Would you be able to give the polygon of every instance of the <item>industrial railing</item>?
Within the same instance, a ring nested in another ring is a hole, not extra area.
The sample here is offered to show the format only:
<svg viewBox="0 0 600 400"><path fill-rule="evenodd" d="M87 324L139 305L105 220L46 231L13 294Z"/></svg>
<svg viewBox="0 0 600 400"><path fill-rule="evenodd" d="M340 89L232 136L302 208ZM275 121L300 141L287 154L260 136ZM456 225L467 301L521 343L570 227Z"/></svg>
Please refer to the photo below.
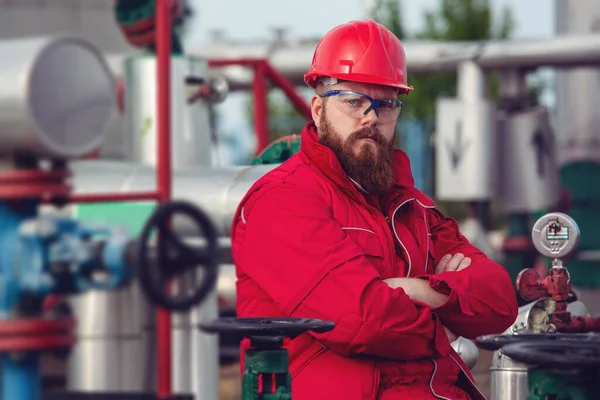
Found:
<svg viewBox="0 0 600 400"><path fill-rule="evenodd" d="M308 119L311 119L311 111L309 106L306 102L296 91L293 85L265 59L259 59L244 58L240 59L215 59L209 60L209 67L214 68L233 66L244 66L254 69L254 78L252 86L253 98L254 127L257 137L257 146L256 155L269 145L268 102L268 79L285 94L297 111Z"/></svg>

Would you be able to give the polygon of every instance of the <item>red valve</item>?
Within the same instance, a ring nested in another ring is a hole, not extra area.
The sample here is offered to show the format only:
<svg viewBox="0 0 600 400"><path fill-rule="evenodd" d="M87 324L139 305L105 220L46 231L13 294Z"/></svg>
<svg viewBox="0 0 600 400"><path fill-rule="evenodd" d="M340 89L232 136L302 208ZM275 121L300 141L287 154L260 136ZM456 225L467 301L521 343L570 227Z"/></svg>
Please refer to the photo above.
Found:
<svg viewBox="0 0 600 400"><path fill-rule="evenodd" d="M575 333L600 332L600 318L581 316L573 316L567 311L568 299L571 292L570 277L567 269L561 266L551 268L548 276L542 279L538 272L533 269L526 269L520 272L516 281L517 291L522 298L528 301L535 301L548 297L555 302L555 309L552 313L549 323L555 327L557 332L566 333Z"/></svg>

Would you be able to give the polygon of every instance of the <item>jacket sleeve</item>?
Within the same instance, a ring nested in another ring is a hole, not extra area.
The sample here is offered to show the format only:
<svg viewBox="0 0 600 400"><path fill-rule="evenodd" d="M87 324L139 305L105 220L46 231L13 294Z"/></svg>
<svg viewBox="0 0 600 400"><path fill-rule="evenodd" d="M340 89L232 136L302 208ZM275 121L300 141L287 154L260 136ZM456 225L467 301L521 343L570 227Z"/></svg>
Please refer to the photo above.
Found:
<svg viewBox="0 0 600 400"><path fill-rule="evenodd" d="M330 206L316 193L306 191L286 183L253 195L236 217L232 239L234 260L239 271L249 277L269 295L284 316L321 319L336 322L333 331L323 334L310 333L335 352L346 356L355 355L379 356L391 359L414 359L448 354L452 349L439 318L425 304L414 304L402 289L391 289L380 277L377 271L365 256L363 251L333 218Z"/></svg>
<svg viewBox="0 0 600 400"><path fill-rule="evenodd" d="M454 219L445 217L438 210L432 209L430 213L430 231L435 253L434 266L446 254L462 253L473 261L470 266L460 271L454 272L445 272L428 277L430 286L435 290L449 296L447 302L432 310L440 317L444 325L457 334L466 338L472 339L481 335L502 333L513 324L516 319L518 311L517 298L511 279L505 268L490 259L473 245L460 233L458 225Z"/></svg>

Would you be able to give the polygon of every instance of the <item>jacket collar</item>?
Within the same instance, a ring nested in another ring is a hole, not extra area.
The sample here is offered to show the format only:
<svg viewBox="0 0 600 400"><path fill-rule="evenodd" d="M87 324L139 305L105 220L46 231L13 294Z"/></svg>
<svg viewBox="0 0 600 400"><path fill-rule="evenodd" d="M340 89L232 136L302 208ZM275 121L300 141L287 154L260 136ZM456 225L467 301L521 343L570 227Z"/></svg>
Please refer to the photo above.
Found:
<svg viewBox="0 0 600 400"><path fill-rule="evenodd" d="M359 191L354 181L346 174L334 153L327 147L318 142L317 130L313 120L307 123L302 132L301 139L301 155L314 165L329 179L348 193L359 195L363 197ZM411 198L415 198L423 205L427 207L434 207L435 203L426 195L414 187L414 180L409 159L405 152L400 149L394 149L394 158L395 180L392 191L386 198L384 202L389 204L404 201Z"/></svg>

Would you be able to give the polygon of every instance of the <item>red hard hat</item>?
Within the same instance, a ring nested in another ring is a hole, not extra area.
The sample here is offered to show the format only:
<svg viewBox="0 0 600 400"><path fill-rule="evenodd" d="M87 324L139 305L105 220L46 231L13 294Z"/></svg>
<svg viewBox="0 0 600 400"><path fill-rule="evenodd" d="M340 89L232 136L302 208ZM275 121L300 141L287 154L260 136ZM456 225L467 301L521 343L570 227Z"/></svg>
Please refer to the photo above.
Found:
<svg viewBox="0 0 600 400"><path fill-rule="evenodd" d="M399 39L383 25L371 20L362 20L351 22L335 27L324 36L316 47L310 70L305 74L304 79L309 86L316 88L318 77L332 77L344 80L376 84L398 88L403 95L414 89L407 84L407 75L405 51Z"/></svg>

